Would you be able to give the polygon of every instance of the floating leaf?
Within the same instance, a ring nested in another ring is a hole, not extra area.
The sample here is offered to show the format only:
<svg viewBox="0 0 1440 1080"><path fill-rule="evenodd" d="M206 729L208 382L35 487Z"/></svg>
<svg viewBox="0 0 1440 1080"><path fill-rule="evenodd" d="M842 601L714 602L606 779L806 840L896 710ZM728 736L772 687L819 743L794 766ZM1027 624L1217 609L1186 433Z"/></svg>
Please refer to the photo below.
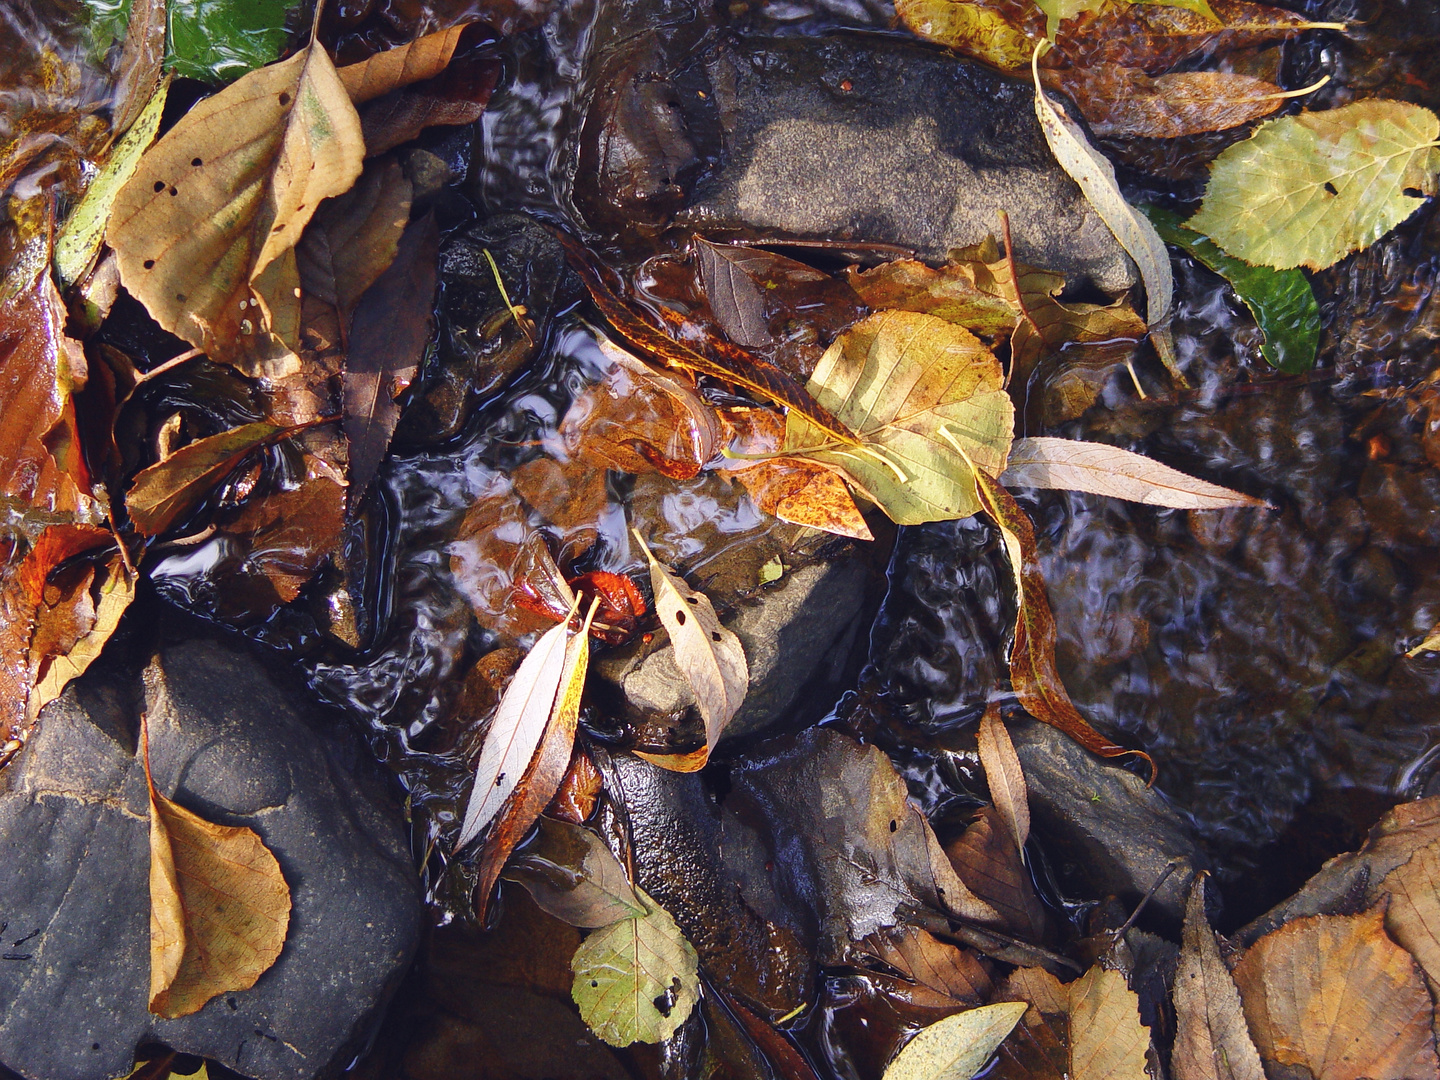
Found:
<svg viewBox="0 0 1440 1080"><path fill-rule="evenodd" d="M54 259L56 272L62 286L68 287L81 280L89 271L102 245L105 231L116 196L138 166L141 156L153 141L158 131L169 87L168 78L157 88L134 123L115 146L104 166L67 219L56 240Z"/></svg>
<svg viewBox="0 0 1440 1080"><path fill-rule="evenodd" d="M676 663L690 685L706 729L706 744L702 754L680 755L641 754L649 762L679 771L695 771L704 766L724 729L743 703L749 686L749 668L740 638L721 624L709 599L659 563L638 531L634 533L649 563L655 610L670 637L673 646Z"/></svg>
<svg viewBox="0 0 1440 1080"><path fill-rule="evenodd" d="M1003 821L1023 860L1030 829L1030 817L1027 789L1020 762L999 711L998 705L991 703L982 717L977 733L978 750L994 806Z"/></svg>
<svg viewBox="0 0 1440 1080"><path fill-rule="evenodd" d="M978 511L971 466L996 472L1003 470L1013 430L1013 406L1002 388L1000 363L971 332L933 316L900 310L873 314L832 344L813 374L807 388L818 401L856 431L862 440L858 448L836 443L798 411L788 414L784 451L838 467L899 525L967 517Z"/></svg>
<svg viewBox="0 0 1440 1080"><path fill-rule="evenodd" d="M148 732L142 719L145 770L150 802L150 1012L171 1019L195 1013L210 999L222 993L249 989L279 956L287 934L291 909L291 894L274 856L251 828L214 825L159 793L150 775Z"/></svg>
<svg viewBox="0 0 1440 1080"><path fill-rule="evenodd" d="M645 916L649 911L631 884L623 867L599 836L589 830L546 817L540 819L538 839L510 859L503 876L524 886L541 908L570 925L585 928L601 928L622 919Z"/></svg>
<svg viewBox="0 0 1440 1080"><path fill-rule="evenodd" d="M941 1020L918 1031L886 1068L883 1080L970 1080L1006 1038L1027 1010L1025 1002L1001 1002L965 1011Z"/></svg>
<svg viewBox="0 0 1440 1080"><path fill-rule="evenodd" d="M126 496L126 507L137 530L148 537L162 533L195 508L219 481L234 468L245 455L294 430L266 422L253 422L191 443L137 474Z"/></svg>
<svg viewBox="0 0 1440 1080"><path fill-rule="evenodd" d="M1383 911L1378 908L1357 916L1315 916L1299 918L1262 938L1246 952L1234 970L1249 1028L1262 1058L1270 1066L1306 1072L1317 1080L1399 1080L1435 1076L1440 1069L1431 1028L1432 1002L1414 959L1385 935Z"/></svg>
<svg viewBox="0 0 1440 1080"><path fill-rule="evenodd" d="M732 477L741 483L761 510L781 520L861 540L873 540L873 535L840 476L832 468L820 463L796 458L788 458L763 462L731 472Z"/></svg>
<svg viewBox="0 0 1440 1080"><path fill-rule="evenodd" d="M1081 491L1151 505L1189 509L1216 509L1240 506L1265 506L1264 501L1196 478L1138 454L1101 443L1045 437L1017 439L1012 446L1008 467L998 480L1004 486Z"/></svg>
<svg viewBox="0 0 1440 1080"><path fill-rule="evenodd" d="M1425 200L1420 196L1437 194L1436 173L1440 168L1440 120L1429 109L1403 102L1371 99L1330 110L1280 118L1261 125L1250 139L1227 148L1214 163L1201 210L1186 224L1241 260L1282 269L1304 266L1318 271L1369 245L1410 216Z"/></svg>
<svg viewBox="0 0 1440 1080"><path fill-rule="evenodd" d="M635 1042L663 1042L686 1020L699 998L698 957L669 914L638 887L636 893L649 912L642 917L625 918L589 934L570 962L574 976L572 995L585 1022L596 1035L612 1046L623 1047Z"/></svg>
<svg viewBox="0 0 1440 1080"><path fill-rule="evenodd" d="M206 82L228 82L275 60L287 39L286 18L294 0L169 0L170 44L166 66L178 75Z"/></svg>
<svg viewBox="0 0 1440 1080"><path fill-rule="evenodd" d="M249 374L282 374L296 368L299 278L293 248L321 201L346 191L359 177L364 150L358 117L323 47L311 46L283 62L253 72L192 108L147 152L117 198L106 236L118 259L122 281L164 328Z"/></svg>
<svg viewBox="0 0 1440 1080"><path fill-rule="evenodd" d="M1215 243L1183 224L1179 216L1152 205L1143 209L1164 240L1182 248L1229 283L1237 296L1251 312L1264 336L1261 353L1272 366L1287 374L1300 374L1313 368L1318 349L1321 326L1320 312L1310 283L1298 269L1275 270L1269 267L1257 267L1225 254Z"/></svg>
<svg viewBox="0 0 1440 1080"><path fill-rule="evenodd" d="M1175 976L1173 997L1176 1014L1176 1035L1170 1063L1175 1080L1266 1080L1259 1056L1247 1029L1239 993L1221 955L1205 913L1204 878L1197 877L1189 892L1183 930L1183 946Z"/></svg>
<svg viewBox="0 0 1440 1080"><path fill-rule="evenodd" d="M712 310L728 337L738 345L757 348L773 340L765 315L765 307L758 284L744 269L747 258L752 257L750 249L714 244L697 237L694 243L704 290Z"/></svg>

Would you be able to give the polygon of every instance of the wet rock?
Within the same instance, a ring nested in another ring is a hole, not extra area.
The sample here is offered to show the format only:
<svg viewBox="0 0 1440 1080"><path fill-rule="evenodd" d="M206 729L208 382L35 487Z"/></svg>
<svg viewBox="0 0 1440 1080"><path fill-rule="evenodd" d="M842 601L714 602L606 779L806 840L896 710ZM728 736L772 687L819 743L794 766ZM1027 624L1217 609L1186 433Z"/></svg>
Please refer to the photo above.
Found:
<svg viewBox="0 0 1440 1080"><path fill-rule="evenodd" d="M250 656L213 643L197 642L164 649L141 678L93 670L44 711L36 736L0 777L0 845L9 855L0 868L0 909L5 961L0 967L0 1062L31 1080L103 1080L129 1072L137 1044L151 1039L219 1062L259 1080L305 1080L357 1050L368 1026L408 965L417 941L420 907L409 849L396 809L371 771L363 750L299 711ZM148 804L142 765L135 752L140 709L149 713L152 767L158 789L211 820L254 828L274 853L292 891L291 923L282 955L251 990L221 995L192 1016L167 1021L149 1014Z"/></svg>
<svg viewBox="0 0 1440 1080"><path fill-rule="evenodd" d="M743 705L725 730L727 739L754 733L791 716L805 687L819 683L837 692L864 604L867 571L858 561L845 558L808 565L788 573L778 582L761 590L755 599L721 620L741 639L750 668L750 685ZM629 724L703 732L690 687L676 664L669 638L662 630L648 644L639 643L603 656L591 668L601 685L601 698Z"/></svg>
<svg viewBox="0 0 1440 1080"><path fill-rule="evenodd" d="M659 46L655 35L630 35L586 127L574 189L576 201L594 228L619 235L636 223L657 231L670 222L688 231L758 230L771 237L878 242L901 245L933 260L999 232L1001 210L1009 214L1017 255L1025 262L1092 279L1104 288L1122 290L1134 281L1133 267L1108 230L1049 152L1034 113L1030 83L916 43L878 37L839 34L821 38L731 38L689 55Z"/></svg>
<svg viewBox="0 0 1440 1080"><path fill-rule="evenodd" d="M1035 827L1097 895L1112 894L1131 904L1139 901L1172 862L1176 867L1149 903L1177 926L1183 915L1188 886L1195 872L1209 866L1184 818L1155 790L1147 788L1139 777L1090 754L1058 730L1035 721L1017 720L1008 726L1026 778Z"/></svg>

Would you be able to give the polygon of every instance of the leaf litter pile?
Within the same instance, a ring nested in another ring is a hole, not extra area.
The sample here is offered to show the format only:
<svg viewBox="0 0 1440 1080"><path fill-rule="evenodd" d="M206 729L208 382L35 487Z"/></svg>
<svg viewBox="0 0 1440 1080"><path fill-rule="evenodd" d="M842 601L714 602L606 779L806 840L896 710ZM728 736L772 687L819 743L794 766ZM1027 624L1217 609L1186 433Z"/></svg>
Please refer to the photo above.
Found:
<svg viewBox="0 0 1440 1080"><path fill-rule="evenodd" d="M357 1071L366 1076L530 1076L515 1052L444 1029L503 987L560 1003L607 1049L566 1075L1003 1078L1435 1077L1440 953L1440 799L1401 803L1290 899L1224 938L1212 930L1216 887L1195 857L1163 858L1147 880L1086 892L1056 843L1055 799L1032 800L1025 747L1079 744L1098 810L1116 790L1145 806L1172 783L1161 742L1085 707L1067 690L1064 582L1052 579L1047 491L1167 513L1213 536L1278 509L1265 485L1227 486L1224 455L1171 455L1185 470L1136 450L1168 409L1212 395L1281 393L1321 374L1322 312L1344 269L1430 204L1440 167L1440 119L1423 104L1294 80L1346 26L1240 0L899 0L890 31L1027 81L1043 143L1134 266L1135 287L1109 294L1018 258L1007 213L983 240L937 259L847 236L801 242L687 226L644 260L573 215L483 213L465 171L490 98L518 79L512 47L556 25L545 7L439 6L419 18L135 0L120 15L99 4L63 33L24 17L4 115L4 279L0 286L0 663L5 689L0 768L16 769L47 707L117 639L171 605L238 632L302 666L317 697L350 708L397 771L435 930L416 984ZM866 680L843 701L807 702L783 625L750 616L841 555L877 570L912 528L956 522L983 529L996 582L987 612L1004 660L956 724L898 729ZM155 787L141 721L150 812L150 1012L172 1019L255 985L283 952L291 920L291 886L257 831L210 821ZM1434 439L1434 371L1366 382L1375 411L1358 430L1372 462L1395 454L1381 412L1398 410ZM1247 381L1213 368L1195 345L1201 282L1250 336ZM1421 664L1437 649L1436 610L1419 633L1389 649ZM1132 418L1099 440L1074 422L1099 410ZM802 724L757 741L777 695ZM479 989L470 1005L437 995L447 974ZM166 1076L175 1054L158 1053L137 1074Z"/></svg>

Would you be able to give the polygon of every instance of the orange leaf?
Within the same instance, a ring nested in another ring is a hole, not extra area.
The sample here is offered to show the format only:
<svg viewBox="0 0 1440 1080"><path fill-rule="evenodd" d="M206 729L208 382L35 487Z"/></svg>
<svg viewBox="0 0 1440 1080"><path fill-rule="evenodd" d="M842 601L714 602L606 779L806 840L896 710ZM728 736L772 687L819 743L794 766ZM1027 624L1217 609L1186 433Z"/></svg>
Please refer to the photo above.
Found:
<svg viewBox="0 0 1440 1080"><path fill-rule="evenodd" d="M780 458L736 470L731 474L743 485L761 510L781 520L861 540L873 540L873 536L844 482L837 473L822 463L795 458Z"/></svg>

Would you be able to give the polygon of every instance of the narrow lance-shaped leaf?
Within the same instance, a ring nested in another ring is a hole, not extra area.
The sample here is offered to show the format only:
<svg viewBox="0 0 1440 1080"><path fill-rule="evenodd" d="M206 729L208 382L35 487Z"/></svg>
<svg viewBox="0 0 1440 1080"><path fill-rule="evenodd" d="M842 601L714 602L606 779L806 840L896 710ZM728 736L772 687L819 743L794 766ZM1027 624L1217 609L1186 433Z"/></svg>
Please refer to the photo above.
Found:
<svg viewBox="0 0 1440 1080"><path fill-rule="evenodd" d="M1027 788L1019 759L996 704L992 703L982 717L977 734L979 754L993 802L1018 849L1023 861L1030 828L1030 817Z"/></svg>
<svg viewBox="0 0 1440 1080"><path fill-rule="evenodd" d="M920 1030L904 1046L884 1071L884 1080L970 1080L1006 1038L1029 1007L1023 1002L1001 1002L965 1011L943 1019Z"/></svg>
<svg viewBox="0 0 1440 1080"><path fill-rule="evenodd" d="M1087 749L1103 757L1139 756L1150 765L1153 779L1154 763L1146 753L1121 747L1104 738L1079 714L1069 697L1054 663L1056 630L1037 559L1033 525L1011 494L980 468L974 471L977 494L987 513L1000 530L1015 580L1017 599L1017 620L1010 657L1011 682L1019 702L1032 716L1064 732Z"/></svg>
<svg viewBox="0 0 1440 1080"><path fill-rule="evenodd" d="M709 598L660 565L638 531L633 532L649 563L655 609L671 639L677 664L692 688L706 731L706 744L702 752L689 755L641 755L653 763L677 771L696 771L704 766L724 729L743 703L749 684L749 670L743 647L737 635L721 624Z"/></svg>
<svg viewBox="0 0 1440 1080"><path fill-rule="evenodd" d="M645 916L649 910L638 897L622 866L599 836L584 827L548 818L540 818L539 839L509 861L503 876L524 886L541 908L573 926L597 929L625 918Z"/></svg>
<svg viewBox="0 0 1440 1080"><path fill-rule="evenodd" d="M1195 478L1139 454L1099 443L1046 437L1019 439L1012 446L1008 467L998 480L1003 486L1082 491L1152 505L1188 509L1210 509L1266 505L1262 500Z"/></svg>

